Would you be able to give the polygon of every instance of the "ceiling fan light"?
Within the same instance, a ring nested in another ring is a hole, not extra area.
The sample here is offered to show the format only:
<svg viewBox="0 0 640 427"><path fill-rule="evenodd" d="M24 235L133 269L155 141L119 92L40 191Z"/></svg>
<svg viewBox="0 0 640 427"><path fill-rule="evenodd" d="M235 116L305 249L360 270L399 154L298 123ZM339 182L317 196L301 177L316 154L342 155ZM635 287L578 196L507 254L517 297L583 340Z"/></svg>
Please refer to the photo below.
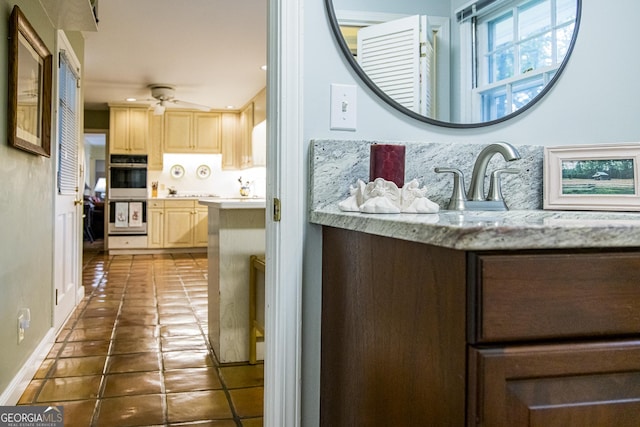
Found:
<svg viewBox="0 0 640 427"><path fill-rule="evenodd" d="M165 106L161 104L163 103L157 103L154 109L154 115L161 115L164 113L165 109Z"/></svg>

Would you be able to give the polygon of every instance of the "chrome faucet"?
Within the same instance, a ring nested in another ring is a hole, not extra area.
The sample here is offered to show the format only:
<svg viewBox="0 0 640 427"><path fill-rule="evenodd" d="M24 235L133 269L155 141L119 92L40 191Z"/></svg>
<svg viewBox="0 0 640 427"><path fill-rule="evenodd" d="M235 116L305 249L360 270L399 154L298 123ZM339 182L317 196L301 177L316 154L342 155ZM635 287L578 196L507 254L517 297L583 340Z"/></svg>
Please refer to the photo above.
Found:
<svg viewBox="0 0 640 427"><path fill-rule="evenodd" d="M444 168L438 167L434 169L436 173L454 173L454 184L453 193L448 206L449 210L508 210L501 193L500 178L501 174L506 173L519 173L519 169L509 168L497 169L491 173L489 193L485 194L484 184L488 163L495 154L501 154L504 159L510 162L521 158L519 153L516 148L505 142L496 142L487 146L481 151L476 159L473 169L472 176L468 192L465 197L464 188L464 175L460 170L453 168Z"/></svg>

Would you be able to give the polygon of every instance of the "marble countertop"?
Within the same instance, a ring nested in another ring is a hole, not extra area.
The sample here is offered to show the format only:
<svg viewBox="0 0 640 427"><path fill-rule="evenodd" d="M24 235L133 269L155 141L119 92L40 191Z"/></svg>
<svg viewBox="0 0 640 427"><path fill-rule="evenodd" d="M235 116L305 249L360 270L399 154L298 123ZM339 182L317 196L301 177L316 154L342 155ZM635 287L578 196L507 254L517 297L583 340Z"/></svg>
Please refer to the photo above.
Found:
<svg viewBox="0 0 640 427"><path fill-rule="evenodd" d="M369 214L354 212L341 212L337 206L311 210L310 221L317 224L461 250L545 249L566 248L631 247L640 247L640 213L629 213L529 210L514 210L503 212L475 211L466 212L450 211L441 211L436 214Z"/></svg>
<svg viewBox="0 0 640 427"><path fill-rule="evenodd" d="M219 209L264 209L266 206L266 199L262 198L253 198L249 197L247 198L205 198L199 199L198 203L202 205Z"/></svg>

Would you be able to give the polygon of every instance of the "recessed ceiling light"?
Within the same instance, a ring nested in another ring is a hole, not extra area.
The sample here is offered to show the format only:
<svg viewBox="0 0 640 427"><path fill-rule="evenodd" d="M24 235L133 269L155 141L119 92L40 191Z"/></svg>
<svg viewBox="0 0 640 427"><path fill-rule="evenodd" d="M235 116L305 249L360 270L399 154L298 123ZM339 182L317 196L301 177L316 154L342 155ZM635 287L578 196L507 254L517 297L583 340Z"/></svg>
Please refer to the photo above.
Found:
<svg viewBox="0 0 640 427"><path fill-rule="evenodd" d="M129 102L133 102L137 101L137 99L132 97L130 97L126 98L126 101Z"/></svg>
<svg viewBox="0 0 640 427"><path fill-rule="evenodd" d="M267 69L267 65L264 65L260 67L263 71L266 71Z"/></svg>
<svg viewBox="0 0 640 427"><path fill-rule="evenodd" d="M236 108L232 105L227 105L226 108L229 109L233 109Z"/></svg>

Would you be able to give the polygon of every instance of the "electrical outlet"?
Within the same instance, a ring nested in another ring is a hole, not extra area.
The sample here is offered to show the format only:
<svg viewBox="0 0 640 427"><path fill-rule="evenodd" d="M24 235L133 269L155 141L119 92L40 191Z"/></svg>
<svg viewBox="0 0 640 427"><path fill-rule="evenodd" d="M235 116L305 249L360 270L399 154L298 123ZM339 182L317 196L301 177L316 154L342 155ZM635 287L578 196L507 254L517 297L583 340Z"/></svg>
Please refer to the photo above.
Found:
<svg viewBox="0 0 640 427"><path fill-rule="evenodd" d="M356 85L351 85L331 84L331 97L330 126L331 130L339 130L356 131Z"/></svg>
<svg viewBox="0 0 640 427"><path fill-rule="evenodd" d="M17 326L18 324L18 344L20 344L24 339L25 329L23 328L24 322L24 316L25 315L21 314L18 317Z"/></svg>

